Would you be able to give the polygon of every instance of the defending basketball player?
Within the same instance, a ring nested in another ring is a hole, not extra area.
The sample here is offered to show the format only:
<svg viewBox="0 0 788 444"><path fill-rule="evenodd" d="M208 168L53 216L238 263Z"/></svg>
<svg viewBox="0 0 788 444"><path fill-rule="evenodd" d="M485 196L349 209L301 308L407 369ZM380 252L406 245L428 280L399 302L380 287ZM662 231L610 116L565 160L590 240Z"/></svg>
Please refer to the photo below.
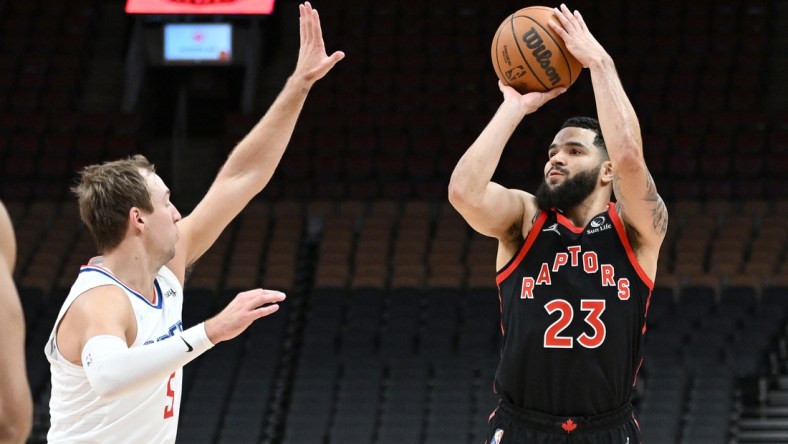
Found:
<svg viewBox="0 0 788 444"><path fill-rule="evenodd" d="M295 70L264 117L233 150L204 198L188 217L182 218L171 202L168 188L143 156L84 168L76 190L82 219L91 231L101 255L82 268L58 316L45 350L52 369L51 423L48 442L174 443L180 411L182 367L219 342L233 339L257 319L274 313L285 296L280 292L258 289L240 293L218 315L184 331L181 316L185 270L206 251L230 222L269 181L284 152L310 88L345 56L341 51L326 55L318 14L308 2L300 6L300 49Z"/></svg>
<svg viewBox="0 0 788 444"><path fill-rule="evenodd" d="M499 240L496 279L501 300L503 347L493 387L501 400L490 418L489 443L638 443L641 436L629 401L642 359L642 341L647 307L656 272L659 249L666 233L668 214L645 164L638 120L620 82L613 61L588 30L581 15L561 5L550 27L563 38L568 49L590 72L599 118L570 118L563 125L548 148L543 181L535 194L505 187L490 181L506 143L523 118L566 90L560 89L523 95L499 82L504 99L494 117L458 162L449 185L449 200L476 231Z"/></svg>

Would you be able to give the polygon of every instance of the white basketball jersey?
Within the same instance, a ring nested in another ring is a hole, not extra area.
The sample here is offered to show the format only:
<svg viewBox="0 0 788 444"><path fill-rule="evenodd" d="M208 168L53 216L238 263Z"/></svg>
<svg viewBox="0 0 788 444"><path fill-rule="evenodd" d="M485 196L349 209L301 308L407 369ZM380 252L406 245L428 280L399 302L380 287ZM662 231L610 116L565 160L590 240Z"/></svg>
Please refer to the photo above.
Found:
<svg viewBox="0 0 788 444"><path fill-rule="evenodd" d="M82 367L69 362L59 353L56 338L57 328L63 316L71 305L81 294L95 287L113 285L122 288L127 295L137 320L137 335L131 347L140 347L150 343L166 339L183 330L182 319L183 289L176 277L167 267L162 267L154 280L156 298L153 305L141 295L114 277L111 271L101 266L102 257L91 259L89 265L83 266L62 307L45 348L45 353L50 364L52 392L50 402L51 425L47 438L50 443L171 443L175 441L179 416L182 391L182 368L155 384L130 394L113 399L102 399L93 390Z"/></svg>

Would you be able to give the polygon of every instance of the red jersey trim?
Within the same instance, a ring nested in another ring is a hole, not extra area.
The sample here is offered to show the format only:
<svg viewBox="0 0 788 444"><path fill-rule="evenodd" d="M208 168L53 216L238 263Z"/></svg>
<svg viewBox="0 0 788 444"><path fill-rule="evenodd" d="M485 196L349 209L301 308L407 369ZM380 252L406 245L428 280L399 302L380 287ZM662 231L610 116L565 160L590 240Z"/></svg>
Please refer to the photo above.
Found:
<svg viewBox="0 0 788 444"><path fill-rule="evenodd" d="M571 231L576 234L581 234L585 229L585 227L577 227L565 216L561 213L556 211L557 222Z"/></svg>
<svg viewBox="0 0 788 444"><path fill-rule="evenodd" d="M500 328L502 336L505 336L505 332L506 334L503 318L503 303L500 288L500 283L498 286L498 293L497 291L499 302L500 324ZM493 383L493 389L495 388Z"/></svg>
<svg viewBox="0 0 788 444"><path fill-rule="evenodd" d="M646 273L640 265L628 239L624 226L615 209L615 204L611 202L609 205L608 213L624 246L630 261L638 275L647 286L649 290L653 290L654 284L651 278Z"/></svg>
<svg viewBox="0 0 788 444"><path fill-rule="evenodd" d="M529 233L526 238L524 243L520 250L513 260L499 272L496 277L496 282L498 286L507 278L508 278L521 262L537 237L548 215L546 211L541 211L534 223Z"/></svg>

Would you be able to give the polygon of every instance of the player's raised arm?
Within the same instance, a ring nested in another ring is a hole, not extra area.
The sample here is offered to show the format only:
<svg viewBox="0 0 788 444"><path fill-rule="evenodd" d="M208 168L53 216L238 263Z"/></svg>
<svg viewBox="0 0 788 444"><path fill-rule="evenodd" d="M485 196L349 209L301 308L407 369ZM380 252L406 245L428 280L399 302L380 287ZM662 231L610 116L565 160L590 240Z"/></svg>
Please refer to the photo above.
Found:
<svg viewBox="0 0 788 444"><path fill-rule="evenodd" d="M664 202L657 192L654 182L647 168L643 154L643 143L638 118L624 90L611 57L591 34L579 12L572 12L564 5L555 10L556 21L560 21L563 28L552 23L551 28L562 37L571 53L590 71L600 125L608 148L608 152L614 168L614 179L613 184L619 212L625 223L636 232L636 243L654 252L652 260L656 263L656 251L664 238L667 229L668 215Z"/></svg>
<svg viewBox="0 0 788 444"><path fill-rule="evenodd" d="M213 243L228 224L246 205L250 200L266 186L273 174L287 146L309 90L320 79L345 55L341 50L327 56L318 13L307 1L300 6L300 48L295 69L280 93L264 116L232 152L206 195L191 214L179 222L180 240L176 249L177 254L169 266L183 282L185 267L197 260Z"/></svg>
<svg viewBox="0 0 788 444"><path fill-rule="evenodd" d="M508 189L490 180L500 160L504 148L515 129L524 116L535 111L545 103L563 92L565 88L557 88L544 93L534 92L522 95L511 87L503 85L499 80L499 86L505 99L492 119L459 161L452 174L449 185L449 201L475 230L482 234L500 239L506 239L512 236L522 237L522 220L529 221L537 208L533 196L523 191Z"/></svg>

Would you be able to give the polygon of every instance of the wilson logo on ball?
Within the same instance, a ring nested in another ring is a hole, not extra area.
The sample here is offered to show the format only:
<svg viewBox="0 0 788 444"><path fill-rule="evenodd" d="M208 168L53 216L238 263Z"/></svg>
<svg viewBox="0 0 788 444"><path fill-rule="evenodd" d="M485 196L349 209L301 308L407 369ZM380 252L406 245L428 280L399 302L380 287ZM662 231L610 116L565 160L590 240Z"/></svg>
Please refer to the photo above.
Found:
<svg viewBox="0 0 788 444"><path fill-rule="evenodd" d="M545 47L544 40L535 28L531 27L527 32L523 34L522 40L526 45L528 49L532 50L532 53L548 78L552 85L555 86L561 81L561 77L551 63L551 59L553 55L551 51Z"/></svg>

